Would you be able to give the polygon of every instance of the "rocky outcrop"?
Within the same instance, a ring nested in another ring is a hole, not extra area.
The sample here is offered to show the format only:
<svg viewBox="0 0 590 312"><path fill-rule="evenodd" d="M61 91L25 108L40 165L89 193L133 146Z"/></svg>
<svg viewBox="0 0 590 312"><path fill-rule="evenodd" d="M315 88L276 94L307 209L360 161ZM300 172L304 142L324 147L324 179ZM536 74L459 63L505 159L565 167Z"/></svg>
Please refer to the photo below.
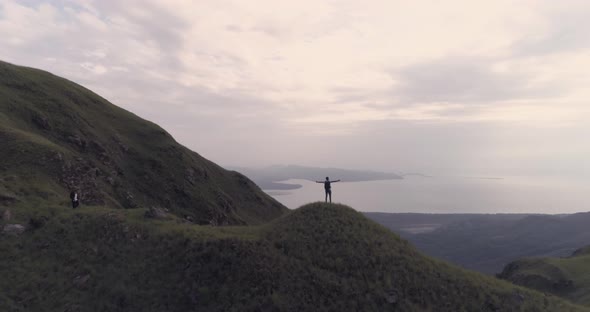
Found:
<svg viewBox="0 0 590 312"><path fill-rule="evenodd" d="M2 220L6 222L10 221L12 217L12 213L11 213L10 209L5 209L0 215L0 220Z"/></svg>
<svg viewBox="0 0 590 312"><path fill-rule="evenodd" d="M45 130L50 130L51 128L51 126L47 117L43 116L44 115L35 114L32 118L32 122L39 128Z"/></svg>
<svg viewBox="0 0 590 312"><path fill-rule="evenodd" d="M91 276L90 274L83 274L85 275L80 275L76 276L73 280L73 284L78 288L80 288L85 289L89 280L90 280Z"/></svg>
<svg viewBox="0 0 590 312"><path fill-rule="evenodd" d="M0 193L0 205L5 204L11 204L17 201L17 198L14 196L10 194L2 193Z"/></svg>
<svg viewBox="0 0 590 312"><path fill-rule="evenodd" d="M71 136L67 136L66 140L71 144L72 144L81 150L85 150L86 149L88 144L86 140L82 138L77 135L69 135Z"/></svg>
<svg viewBox="0 0 590 312"><path fill-rule="evenodd" d="M72 190L76 189L79 190L81 202L82 204L93 205L104 205L106 201L99 184L99 178L102 174L102 170L101 170L90 162L79 157L71 161L63 162L62 170L62 174L60 181L67 189Z"/></svg>
<svg viewBox="0 0 590 312"><path fill-rule="evenodd" d="M23 225L17 224L8 224L4 226L2 230L2 234L13 236L18 236L24 233L25 229L26 229Z"/></svg>
<svg viewBox="0 0 590 312"><path fill-rule="evenodd" d="M153 207L147 210L144 215L146 218L159 219L165 219L169 218L169 216L165 209Z"/></svg>

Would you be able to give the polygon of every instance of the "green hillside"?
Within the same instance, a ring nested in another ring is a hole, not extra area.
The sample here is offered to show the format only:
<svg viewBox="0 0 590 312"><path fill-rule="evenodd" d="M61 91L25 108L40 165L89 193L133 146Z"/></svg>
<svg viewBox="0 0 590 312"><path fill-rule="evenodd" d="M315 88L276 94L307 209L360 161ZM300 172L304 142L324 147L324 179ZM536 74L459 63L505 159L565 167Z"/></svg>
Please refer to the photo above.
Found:
<svg viewBox="0 0 590 312"><path fill-rule="evenodd" d="M534 258L518 260L507 265L504 270L499 276L514 283L563 297L580 304L590 305L590 247L586 247L575 252L570 257L564 258Z"/></svg>
<svg viewBox="0 0 590 312"><path fill-rule="evenodd" d="M0 234L0 311L586 311L559 299L522 288L478 273L470 272L424 256L396 235L350 208L339 205L316 203L299 208L266 225L245 227L236 226L218 227L191 225L172 215L165 220L145 219L144 209L122 210L95 207L76 211L54 207L39 210L29 222L28 230L19 235Z"/></svg>
<svg viewBox="0 0 590 312"><path fill-rule="evenodd" d="M112 104L81 86L43 71L0 62L0 205L28 208L48 203L68 205L70 189L79 188L83 205L96 205L120 208L159 207L199 224L257 224L276 218L285 212L286 208L260 190L255 184L239 173L225 170L179 144L162 128Z"/></svg>

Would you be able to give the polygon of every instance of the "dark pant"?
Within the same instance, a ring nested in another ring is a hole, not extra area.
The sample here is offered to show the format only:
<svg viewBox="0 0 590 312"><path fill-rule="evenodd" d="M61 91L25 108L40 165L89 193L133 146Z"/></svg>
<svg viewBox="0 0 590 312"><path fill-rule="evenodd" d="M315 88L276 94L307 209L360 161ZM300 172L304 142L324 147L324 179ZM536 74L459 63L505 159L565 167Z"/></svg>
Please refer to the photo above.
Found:
<svg viewBox="0 0 590 312"><path fill-rule="evenodd" d="M329 198L330 204L331 202L331 190L327 189L325 191L325 199L326 203L328 200L328 196Z"/></svg>
<svg viewBox="0 0 590 312"><path fill-rule="evenodd" d="M72 208L74 209L78 207L79 205L79 201L72 201Z"/></svg>

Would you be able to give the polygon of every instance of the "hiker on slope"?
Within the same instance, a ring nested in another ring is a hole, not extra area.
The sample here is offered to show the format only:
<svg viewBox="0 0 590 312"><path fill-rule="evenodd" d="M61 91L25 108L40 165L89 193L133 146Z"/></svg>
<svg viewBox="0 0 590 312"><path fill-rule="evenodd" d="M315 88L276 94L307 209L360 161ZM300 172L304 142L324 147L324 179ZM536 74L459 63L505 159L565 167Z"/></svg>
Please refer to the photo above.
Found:
<svg viewBox="0 0 590 312"><path fill-rule="evenodd" d="M72 202L72 208L74 209L78 207L79 206L80 198L78 191L74 190L70 193L70 198Z"/></svg>

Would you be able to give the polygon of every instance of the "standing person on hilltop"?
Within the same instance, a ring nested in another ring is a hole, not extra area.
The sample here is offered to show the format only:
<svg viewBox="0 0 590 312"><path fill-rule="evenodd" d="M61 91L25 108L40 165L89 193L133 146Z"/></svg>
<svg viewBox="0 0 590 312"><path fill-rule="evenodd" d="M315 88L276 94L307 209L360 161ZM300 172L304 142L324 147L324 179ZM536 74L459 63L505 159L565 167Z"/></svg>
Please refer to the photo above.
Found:
<svg viewBox="0 0 590 312"><path fill-rule="evenodd" d="M74 209L78 207L79 205L80 199L79 194L77 190L72 190L70 194L70 196L72 203L72 208Z"/></svg>
<svg viewBox="0 0 590 312"><path fill-rule="evenodd" d="M329 176L328 178L327 176L325 181L316 181L316 183L322 183L324 184L325 194L325 202L328 202L328 196L331 204L331 183L340 182L340 180L336 180L332 181L329 180Z"/></svg>

